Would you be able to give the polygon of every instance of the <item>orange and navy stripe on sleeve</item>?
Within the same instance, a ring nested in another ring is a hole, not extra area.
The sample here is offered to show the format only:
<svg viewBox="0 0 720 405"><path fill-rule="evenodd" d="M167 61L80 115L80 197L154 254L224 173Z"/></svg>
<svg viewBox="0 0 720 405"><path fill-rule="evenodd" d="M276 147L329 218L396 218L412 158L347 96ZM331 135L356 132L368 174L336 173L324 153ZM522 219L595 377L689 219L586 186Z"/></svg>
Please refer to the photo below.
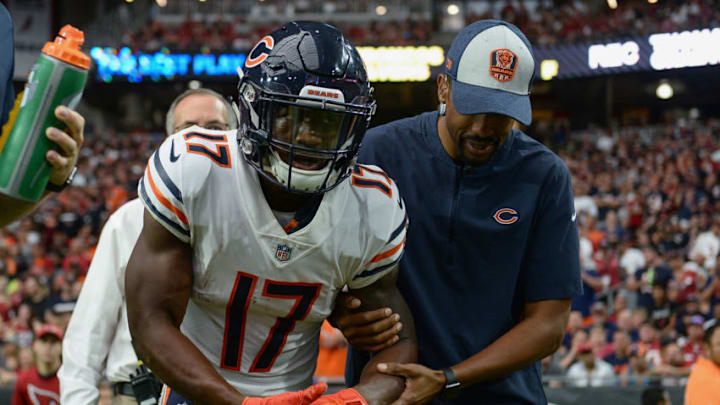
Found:
<svg viewBox="0 0 720 405"><path fill-rule="evenodd" d="M409 221L406 214L400 224L393 231L381 252L372 257L365 265L365 269L353 278L355 280L372 276L394 267L401 259L404 254L404 249L406 238L406 233Z"/></svg>
<svg viewBox="0 0 720 405"><path fill-rule="evenodd" d="M155 219L176 236L184 242L189 242L190 238L190 231L189 222L184 209L184 205L181 191L168 173L158 155L158 151L156 151L148 163L144 175L139 184L139 194L142 201Z"/></svg>

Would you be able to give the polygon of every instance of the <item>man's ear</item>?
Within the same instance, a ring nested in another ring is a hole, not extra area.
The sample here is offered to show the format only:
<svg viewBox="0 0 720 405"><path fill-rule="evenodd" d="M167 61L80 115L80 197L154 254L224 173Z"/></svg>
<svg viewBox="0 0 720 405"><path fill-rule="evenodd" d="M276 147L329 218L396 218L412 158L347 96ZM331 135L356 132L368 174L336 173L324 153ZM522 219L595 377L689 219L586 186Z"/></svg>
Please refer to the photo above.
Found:
<svg viewBox="0 0 720 405"><path fill-rule="evenodd" d="M441 103L447 103L450 95L449 92L449 76L443 74L439 74L437 78L437 89L438 101Z"/></svg>

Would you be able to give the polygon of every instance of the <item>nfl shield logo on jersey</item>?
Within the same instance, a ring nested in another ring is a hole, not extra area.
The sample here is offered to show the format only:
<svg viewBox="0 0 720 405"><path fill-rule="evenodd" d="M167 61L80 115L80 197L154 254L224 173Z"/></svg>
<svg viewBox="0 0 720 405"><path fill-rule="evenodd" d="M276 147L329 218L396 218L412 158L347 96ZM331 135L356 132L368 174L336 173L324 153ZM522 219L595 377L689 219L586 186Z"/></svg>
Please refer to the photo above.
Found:
<svg viewBox="0 0 720 405"><path fill-rule="evenodd" d="M277 246L276 253L276 257L279 261L283 262L289 260L292 250L292 248L285 244L278 244Z"/></svg>

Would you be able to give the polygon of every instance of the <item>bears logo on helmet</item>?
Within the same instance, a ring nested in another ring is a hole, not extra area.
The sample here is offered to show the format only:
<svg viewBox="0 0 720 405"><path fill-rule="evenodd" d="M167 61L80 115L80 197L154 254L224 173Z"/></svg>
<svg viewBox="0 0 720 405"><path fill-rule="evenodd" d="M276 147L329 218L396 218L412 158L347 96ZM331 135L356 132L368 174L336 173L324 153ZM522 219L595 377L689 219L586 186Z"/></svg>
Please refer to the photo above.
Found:
<svg viewBox="0 0 720 405"><path fill-rule="evenodd" d="M363 62L354 46L335 28L329 25L315 22L291 22L263 38L250 53L239 84L240 102L240 139L243 156L262 176L292 192L305 193L323 193L335 187L348 177L357 157L358 149L376 106Z"/></svg>

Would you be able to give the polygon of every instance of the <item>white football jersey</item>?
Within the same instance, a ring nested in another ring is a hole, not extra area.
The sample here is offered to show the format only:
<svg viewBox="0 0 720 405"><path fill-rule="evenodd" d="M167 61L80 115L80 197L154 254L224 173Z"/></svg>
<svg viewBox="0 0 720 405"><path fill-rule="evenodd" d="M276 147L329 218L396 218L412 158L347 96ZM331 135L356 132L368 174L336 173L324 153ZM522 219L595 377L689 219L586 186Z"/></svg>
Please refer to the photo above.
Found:
<svg viewBox="0 0 720 405"><path fill-rule="evenodd" d="M402 257L408 221L404 206L395 183L376 166L357 165L348 179L323 195L316 211L298 212L286 229L279 224L264 197L256 171L244 159L239 150L235 131L214 131L193 127L169 137L151 157L139 186L139 194L146 208L158 222L180 239L193 247L193 291L181 329L224 377L242 394L259 396L303 389L311 384L318 350L318 338L322 322L331 313L337 293L346 285L353 289L365 287L386 275Z"/></svg>

